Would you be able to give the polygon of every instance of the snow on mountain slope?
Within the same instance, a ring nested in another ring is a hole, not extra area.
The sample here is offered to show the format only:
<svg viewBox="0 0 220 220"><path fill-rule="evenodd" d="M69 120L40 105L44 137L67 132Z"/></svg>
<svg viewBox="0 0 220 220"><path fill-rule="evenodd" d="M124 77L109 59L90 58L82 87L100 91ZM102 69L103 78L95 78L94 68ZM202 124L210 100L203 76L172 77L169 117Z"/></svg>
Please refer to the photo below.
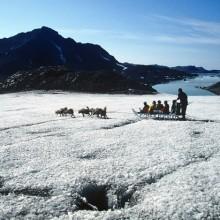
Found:
<svg viewBox="0 0 220 220"><path fill-rule="evenodd" d="M66 59L63 52L62 48L55 43L53 43L57 50L58 50L60 59L63 65L64 64L66 63Z"/></svg>
<svg viewBox="0 0 220 220"><path fill-rule="evenodd" d="M189 97L188 115L202 119L211 119L216 121L207 123L196 121L168 121L142 120L138 118L132 113L131 109L141 107L144 101L152 102L152 100L171 100L176 97L167 94L146 96L66 93L59 92L53 93L45 93L40 91L25 93L17 93L0 95L1 104L0 109L0 166L0 215L2 219L14 218L21 219L142 219L220 219L220 116L219 112L220 100L218 96L206 97ZM94 205L99 208L100 193L103 198L103 211L79 210L76 197L80 194L86 197L92 194L95 199ZM85 106L94 107L102 107L107 106L108 120L85 117L77 114L77 110ZM77 118L55 116L54 111L65 106L74 108Z"/></svg>

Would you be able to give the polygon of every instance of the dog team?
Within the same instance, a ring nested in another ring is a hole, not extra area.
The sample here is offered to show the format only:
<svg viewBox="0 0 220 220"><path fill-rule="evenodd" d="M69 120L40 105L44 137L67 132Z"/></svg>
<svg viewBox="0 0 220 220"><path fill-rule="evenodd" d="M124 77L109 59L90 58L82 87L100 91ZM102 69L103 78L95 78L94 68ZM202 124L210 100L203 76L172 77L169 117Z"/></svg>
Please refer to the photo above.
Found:
<svg viewBox="0 0 220 220"><path fill-rule="evenodd" d="M82 114L83 118L85 115L92 116L97 116L98 118L102 118L106 119L108 118L107 115L107 109L105 106L102 110L102 108L89 108L88 106L85 108L83 108L78 111L79 114ZM61 116L65 116L70 115L70 116L75 118L74 111L72 108L68 109L69 108L65 107L55 111L55 114Z"/></svg>

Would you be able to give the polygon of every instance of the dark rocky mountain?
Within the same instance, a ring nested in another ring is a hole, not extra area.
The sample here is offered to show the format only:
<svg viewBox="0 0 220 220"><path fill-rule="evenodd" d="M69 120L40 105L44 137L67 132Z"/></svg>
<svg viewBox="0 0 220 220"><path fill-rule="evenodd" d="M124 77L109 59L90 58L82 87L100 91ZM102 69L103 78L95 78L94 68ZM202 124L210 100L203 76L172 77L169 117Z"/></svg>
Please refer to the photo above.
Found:
<svg viewBox="0 0 220 220"><path fill-rule="evenodd" d="M133 80L130 80L121 75L120 73L111 71L100 71L102 70L94 71L78 71L74 72L62 66L52 66L48 67L42 67L32 70L23 71L19 71L14 74L10 76L0 84L0 92L12 92L34 90L56 90L77 91L86 92L109 93L132 93L147 94L156 93L156 91L150 86L145 85Z"/></svg>
<svg viewBox="0 0 220 220"><path fill-rule="evenodd" d="M33 30L33 31L25 33L21 33L9 38L5 38L0 40L0 77L5 78L11 74L19 70L27 70L40 67L41 66L49 66L64 65L73 70L96 70L105 69L109 70L114 68L117 69L120 67L116 65L117 60L106 51L98 45L90 44L89 43L85 44L75 42L73 39L68 38L64 38L55 31L51 29L46 27L41 27L43 28Z"/></svg>
<svg viewBox="0 0 220 220"><path fill-rule="evenodd" d="M202 67L190 66L178 66L171 68L177 70L182 71L188 73L220 73L220 70L208 70Z"/></svg>

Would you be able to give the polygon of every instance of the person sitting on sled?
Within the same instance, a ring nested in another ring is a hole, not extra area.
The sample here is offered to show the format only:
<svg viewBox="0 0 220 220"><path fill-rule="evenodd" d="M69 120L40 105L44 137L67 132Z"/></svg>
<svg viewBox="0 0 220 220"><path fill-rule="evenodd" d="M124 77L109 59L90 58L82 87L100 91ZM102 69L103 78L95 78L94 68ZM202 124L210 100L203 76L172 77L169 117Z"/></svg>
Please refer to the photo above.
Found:
<svg viewBox="0 0 220 220"><path fill-rule="evenodd" d="M176 115L181 115L181 105L180 101L177 100L176 105Z"/></svg>
<svg viewBox="0 0 220 220"><path fill-rule="evenodd" d="M177 102L177 100L173 100L172 106L171 109L171 114L180 115L180 102Z"/></svg>
<svg viewBox="0 0 220 220"><path fill-rule="evenodd" d="M150 105L149 113L151 114L155 113L154 112L157 108L156 101L153 101L151 107Z"/></svg>
<svg viewBox="0 0 220 220"><path fill-rule="evenodd" d="M169 114L169 105L167 101L164 101L164 105L163 110L162 110L164 114Z"/></svg>
<svg viewBox="0 0 220 220"><path fill-rule="evenodd" d="M143 109L140 109L140 113L148 113L149 111L149 106L146 101L145 103L144 101L144 105Z"/></svg>
<svg viewBox="0 0 220 220"><path fill-rule="evenodd" d="M156 106L156 110L161 111L163 111L164 106L163 105L159 99Z"/></svg>
<svg viewBox="0 0 220 220"><path fill-rule="evenodd" d="M171 114L176 114L177 110L177 104L176 100L173 100L172 103L171 110Z"/></svg>

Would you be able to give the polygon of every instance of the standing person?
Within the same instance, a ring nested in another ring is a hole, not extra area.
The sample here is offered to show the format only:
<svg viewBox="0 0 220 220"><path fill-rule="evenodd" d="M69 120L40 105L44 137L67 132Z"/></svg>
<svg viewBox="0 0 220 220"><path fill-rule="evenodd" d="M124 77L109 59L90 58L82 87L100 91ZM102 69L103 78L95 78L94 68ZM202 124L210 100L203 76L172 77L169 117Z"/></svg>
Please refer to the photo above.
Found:
<svg viewBox="0 0 220 220"><path fill-rule="evenodd" d="M181 88L179 88L178 91L178 96L177 100L180 100L181 109L182 119L185 119L186 111L188 103L188 98L186 94L186 92L185 94Z"/></svg>

